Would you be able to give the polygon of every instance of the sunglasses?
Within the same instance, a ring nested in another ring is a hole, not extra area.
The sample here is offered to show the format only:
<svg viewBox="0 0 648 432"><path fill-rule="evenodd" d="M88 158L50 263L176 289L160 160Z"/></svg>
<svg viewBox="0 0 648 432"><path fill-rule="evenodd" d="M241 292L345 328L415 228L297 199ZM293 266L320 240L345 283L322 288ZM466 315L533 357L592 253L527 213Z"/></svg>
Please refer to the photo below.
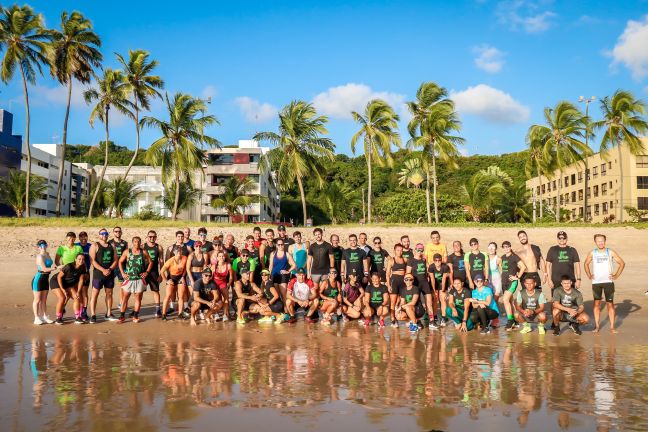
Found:
<svg viewBox="0 0 648 432"><path fill-rule="evenodd" d="M413 279L409 278L404 279L405 282L413 282Z"/></svg>
<svg viewBox="0 0 648 432"><path fill-rule="evenodd" d="M424 252L424 249L415 249L416 252Z"/></svg>
<svg viewBox="0 0 648 432"><path fill-rule="evenodd" d="M280 246L284 246L284 243L278 243L275 245Z"/></svg>
<svg viewBox="0 0 648 432"><path fill-rule="evenodd" d="M380 241L376 241L372 243L376 245L378 245L382 243Z"/></svg>
<svg viewBox="0 0 648 432"><path fill-rule="evenodd" d="M205 237L208 235L206 234L202 233L197 236L201 237Z"/></svg>
<svg viewBox="0 0 648 432"><path fill-rule="evenodd" d="M560 240L566 240L567 238L562 236L557 238Z"/></svg>
<svg viewBox="0 0 648 432"><path fill-rule="evenodd" d="M100 232L99 235L102 236L107 236L110 234L107 232Z"/></svg>
<svg viewBox="0 0 648 432"><path fill-rule="evenodd" d="M470 243L470 246L474 246L478 245L478 243Z"/></svg>
<svg viewBox="0 0 648 432"><path fill-rule="evenodd" d="M241 257L249 257L249 255L247 254L242 254Z"/></svg>

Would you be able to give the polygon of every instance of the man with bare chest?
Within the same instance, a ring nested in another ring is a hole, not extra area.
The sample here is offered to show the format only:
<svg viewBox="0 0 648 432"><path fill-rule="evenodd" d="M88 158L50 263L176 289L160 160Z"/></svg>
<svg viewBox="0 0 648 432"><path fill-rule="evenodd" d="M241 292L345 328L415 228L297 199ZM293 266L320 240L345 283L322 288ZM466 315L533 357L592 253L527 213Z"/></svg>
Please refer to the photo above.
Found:
<svg viewBox="0 0 648 432"><path fill-rule="evenodd" d="M546 273L546 264L541 252L540 247L529 243L528 236L525 231L522 230L518 232L518 238L522 248L516 252L526 266L526 271L522 276L521 280L525 279L527 275L533 277L536 283L536 289L540 290L542 289L542 285L546 283L547 276ZM539 273L541 270L543 274L543 278L541 280Z"/></svg>

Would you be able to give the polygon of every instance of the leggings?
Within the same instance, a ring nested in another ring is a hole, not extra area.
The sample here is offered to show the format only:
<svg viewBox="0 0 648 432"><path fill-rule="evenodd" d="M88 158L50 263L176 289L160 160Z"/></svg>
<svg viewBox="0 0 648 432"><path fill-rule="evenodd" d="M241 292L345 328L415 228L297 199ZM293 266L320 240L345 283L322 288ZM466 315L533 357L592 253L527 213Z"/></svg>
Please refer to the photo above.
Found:
<svg viewBox="0 0 648 432"><path fill-rule="evenodd" d="M470 318L472 322L480 324L482 329L487 327L489 321L494 319L498 317L498 313L494 310L488 307L484 308L477 307L473 308L470 314Z"/></svg>
<svg viewBox="0 0 648 432"><path fill-rule="evenodd" d="M452 314L452 310L449 306L446 309L446 316L450 319L456 324L461 324L461 323L463 319L464 309L457 307L456 308L456 309L458 313L458 317L453 317ZM468 331L472 330L474 327L473 321L470 319L471 315L469 315L469 316L466 323L466 327Z"/></svg>

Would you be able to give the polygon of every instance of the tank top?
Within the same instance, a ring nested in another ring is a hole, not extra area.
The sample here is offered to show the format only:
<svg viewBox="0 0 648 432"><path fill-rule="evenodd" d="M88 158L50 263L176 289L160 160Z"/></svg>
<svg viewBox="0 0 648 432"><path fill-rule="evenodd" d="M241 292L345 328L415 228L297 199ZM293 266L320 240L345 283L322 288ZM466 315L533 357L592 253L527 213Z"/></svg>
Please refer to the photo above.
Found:
<svg viewBox="0 0 648 432"><path fill-rule="evenodd" d="M251 289L251 282L249 281L246 283L245 283L241 281L241 290L243 294L247 295L250 293Z"/></svg>
<svg viewBox="0 0 648 432"><path fill-rule="evenodd" d="M115 249L109 244L104 247L100 243L96 243L97 247L96 253L95 255L95 259L102 267L107 269L111 266L114 261L115 257Z"/></svg>
<svg viewBox="0 0 648 432"><path fill-rule="evenodd" d="M598 248L595 248L592 253L593 276L592 283L609 283L613 281L610 279L610 275L612 272L612 262L611 255L608 248L601 252Z"/></svg>
<svg viewBox="0 0 648 432"><path fill-rule="evenodd" d="M489 260L489 264L490 274L492 275L499 274L499 268L497 264L497 256L495 256Z"/></svg>
<svg viewBox="0 0 648 432"><path fill-rule="evenodd" d="M218 272L218 267L219 266L215 265L213 276L213 279L217 286L222 289L226 287L229 279L229 265L226 265L226 269L222 272Z"/></svg>
<svg viewBox="0 0 648 432"><path fill-rule="evenodd" d="M265 298L269 301L273 299L274 297L273 292L272 294L271 288L274 286L272 281L268 280L263 286L263 293Z"/></svg>
<svg viewBox="0 0 648 432"><path fill-rule="evenodd" d="M403 258L400 258L404 260L402 261L404 262L400 263L396 260L399 258L394 257L394 259L392 267L392 273L395 272L405 271L406 269L407 264L407 260ZM398 276L404 276L402 275L395 275Z"/></svg>
<svg viewBox="0 0 648 432"><path fill-rule="evenodd" d="M276 248L273 243L269 245L267 245L264 249L264 254L263 259L266 266L269 266L269 260L270 256L274 251L275 253Z"/></svg>
<svg viewBox="0 0 648 432"><path fill-rule="evenodd" d="M198 255L202 258L199 260L196 258L196 254L195 253L192 255L191 266L192 268L195 267L201 268L204 267L205 263L204 255L201 253Z"/></svg>
<svg viewBox="0 0 648 432"><path fill-rule="evenodd" d="M52 266L53 262L53 261L49 255L40 254L41 258L42 257L45 267L45 268L49 268ZM39 272L43 272L43 269L39 263L37 266L37 269Z"/></svg>
<svg viewBox="0 0 648 432"><path fill-rule="evenodd" d="M132 250L130 248L126 266L125 272L129 280L140 280L140 275L144 270L144 255L142 249L138 255L133 254Z"/></svg>
<svg viewBox="0 0 648 432"><path fill-rule="evenodd" d="M301 269L306 269L307 255L307 251L306 246L303 242L300 249L297 244L294 244L293 247L292 255L296 265L296 269L291 273L296 273L296 270Z"/></svg>
<svg viewBox="0 0 648 432"><path fill-rule="evenodd" d="M148 253L152 263L151 273L157 274L159 269L159 245L155 242L153 246L149 246L146 242L143 247Z"/></svg>
<svg viewBox="0 0 648 432"><path fill-rule="evenodd" d="M338 288L337 283L335 280L332 286L331 282L328 278L326 281L326 287L322 290L322 294L326 297L330 298L334 298L337 297L338 293Z"/></svg>
<svg viewBox="0 0 648 432"><path fill-rule="evenodd" d="M278 258L278 253L276 253L273 258L273 263L272 272L272 276L279 275L282 270L286 270L288 267L288 260L287 255L285 252L283 256L284 257Z"/></svg>

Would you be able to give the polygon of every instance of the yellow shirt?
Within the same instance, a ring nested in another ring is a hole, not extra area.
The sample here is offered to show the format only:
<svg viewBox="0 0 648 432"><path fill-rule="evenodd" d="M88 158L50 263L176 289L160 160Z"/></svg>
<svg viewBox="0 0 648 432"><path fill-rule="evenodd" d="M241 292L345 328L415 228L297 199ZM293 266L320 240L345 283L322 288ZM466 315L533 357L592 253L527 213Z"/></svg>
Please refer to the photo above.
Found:
<svg viewBox="0 0 648 432"><path fill-rule="evenodd" d="M445 244L441 243L438 244L428 243L425 247L424 251L426 259L429 264L433 263L433 256L438 253L442 256L444 263L447 259L447 250Z"/></svg>

